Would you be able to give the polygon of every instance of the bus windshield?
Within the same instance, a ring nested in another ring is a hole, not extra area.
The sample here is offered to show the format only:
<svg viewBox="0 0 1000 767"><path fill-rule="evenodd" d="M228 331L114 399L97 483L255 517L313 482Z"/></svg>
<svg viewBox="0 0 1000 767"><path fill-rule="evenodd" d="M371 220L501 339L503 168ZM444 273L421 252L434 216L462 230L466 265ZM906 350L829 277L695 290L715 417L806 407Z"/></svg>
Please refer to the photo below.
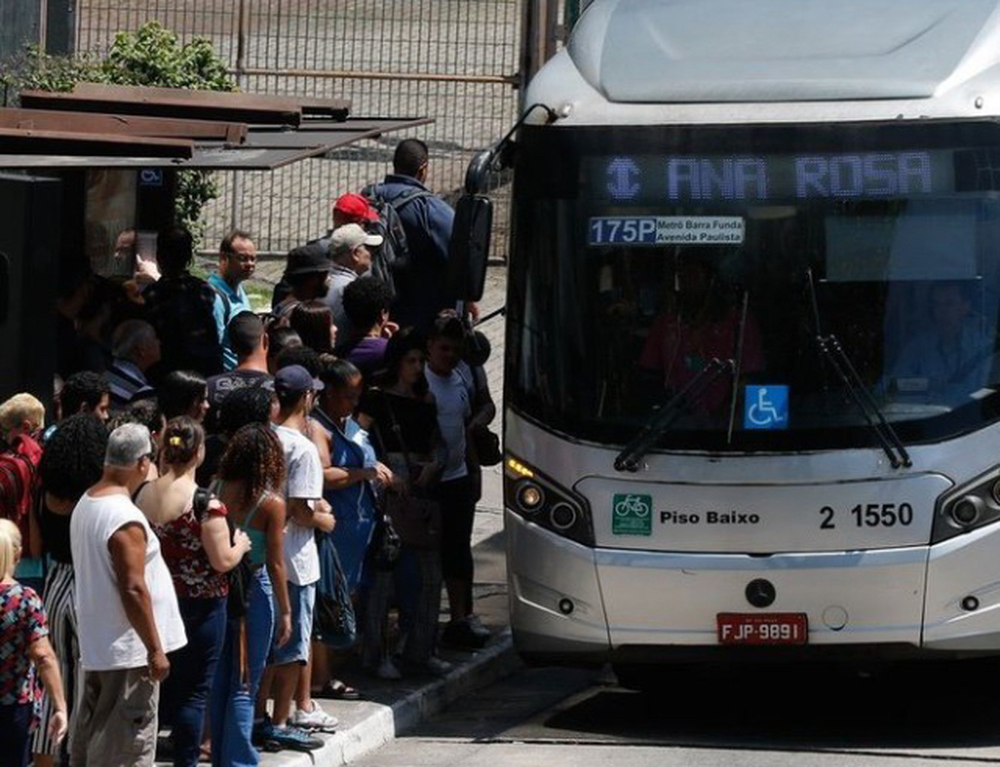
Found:
<svg viewBox="0 0 1000 767"><path fill-rule="evenodd" d="M904 443L939 440L980 427L1000 417L1000 359L997 330L1000 282L1000 128L985 122L827 125L823 126L524 128L518 142L510 264L508 368L511 407L570 437L612 445L624 445L669 401L683 395L658 444L665 448L721 451L821 449L875 444L848 382L822 351L818 338L833 338ZM701 375L717 359L711 376Z"/></svg>

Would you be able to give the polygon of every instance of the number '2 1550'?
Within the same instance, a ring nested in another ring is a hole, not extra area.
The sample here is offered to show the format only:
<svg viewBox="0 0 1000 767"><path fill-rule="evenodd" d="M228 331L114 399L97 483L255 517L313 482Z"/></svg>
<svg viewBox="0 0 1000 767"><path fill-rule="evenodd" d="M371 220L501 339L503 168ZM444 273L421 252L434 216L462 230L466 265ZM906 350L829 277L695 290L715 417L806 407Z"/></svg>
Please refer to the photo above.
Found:
<svg viewBox="0 0 1000 767"><path fill-rule="evenodd" d="M913 521L913 509L910 503L881 503L859 504L853 507L849 513L852 517L856 527L880 527L909 526ZM819 511L822 519L820 529L835 529L837 513L831 506L824 506Z"/></svg>

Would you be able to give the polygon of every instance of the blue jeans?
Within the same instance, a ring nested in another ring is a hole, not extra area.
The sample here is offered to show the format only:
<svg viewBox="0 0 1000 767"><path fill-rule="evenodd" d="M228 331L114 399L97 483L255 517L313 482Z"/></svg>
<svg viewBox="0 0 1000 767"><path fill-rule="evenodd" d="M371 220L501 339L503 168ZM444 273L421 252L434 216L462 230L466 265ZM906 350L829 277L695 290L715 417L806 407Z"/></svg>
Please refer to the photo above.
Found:
<svg viewBox="0 0 1000 767"><path fill-rule="evenodd" d="M173 760L174 767L196 767L198 762L205 711L219 658L226 627L226 598L189 598L179 597L178 602L187 638L187 645L169 654L171 672L162 686L160 711L170 717L174 755Z"/></svg>
<svg viewBox="0 0 1000 767"><path fill-rule="evenodd" d="M251 741L255 700L272 641L275 621L275 610L271 584L266 568L261 566L250 584L248 611L243 621L228 620L221 656L217 668L210 701L212 744L212 764L218 767L234 767L255 766L259 764L259 756ZM240 660L241 654L241 636L245 637L247 677L246 682L241 677Z"/></svg>

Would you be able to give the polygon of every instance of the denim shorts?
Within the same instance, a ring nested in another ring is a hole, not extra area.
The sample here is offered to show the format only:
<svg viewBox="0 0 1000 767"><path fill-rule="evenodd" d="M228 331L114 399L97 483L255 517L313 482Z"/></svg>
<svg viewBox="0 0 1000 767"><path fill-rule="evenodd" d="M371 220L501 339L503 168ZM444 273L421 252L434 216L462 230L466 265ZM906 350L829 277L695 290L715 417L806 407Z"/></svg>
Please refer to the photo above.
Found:
<svg viewBox="0 0 1000 767"><path fill-rule="evenodd" d="M273 646L271 665L282 665L292 663L306 664L309 660L311 639L316 593L316 584L301 586L287 582L291 612L292 635L287 644L281 647Z"/></svg>

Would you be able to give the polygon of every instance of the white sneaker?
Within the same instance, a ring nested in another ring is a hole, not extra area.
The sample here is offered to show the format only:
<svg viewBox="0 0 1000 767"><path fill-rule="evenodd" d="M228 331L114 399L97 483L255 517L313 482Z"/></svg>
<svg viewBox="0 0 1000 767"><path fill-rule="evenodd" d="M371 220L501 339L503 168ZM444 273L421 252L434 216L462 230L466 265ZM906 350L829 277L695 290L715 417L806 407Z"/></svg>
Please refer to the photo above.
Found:
<svg viewBox="0 0 1000 767"><path fill-rule="evenodd" d="M379 666L375 673L378 678L385 680L398 680L402 678L402 674L390 658L386 658Z"/></svg>
<svg viewBox="0 0 1000 767"><path fill-rule="evenodd" d="M338 726L339 722L337 718L328 714L319 707L317 703L313 700L312 711L307 711L300 708L295 710L290 720L292 726L305 729L331 731Z"/></svg>

